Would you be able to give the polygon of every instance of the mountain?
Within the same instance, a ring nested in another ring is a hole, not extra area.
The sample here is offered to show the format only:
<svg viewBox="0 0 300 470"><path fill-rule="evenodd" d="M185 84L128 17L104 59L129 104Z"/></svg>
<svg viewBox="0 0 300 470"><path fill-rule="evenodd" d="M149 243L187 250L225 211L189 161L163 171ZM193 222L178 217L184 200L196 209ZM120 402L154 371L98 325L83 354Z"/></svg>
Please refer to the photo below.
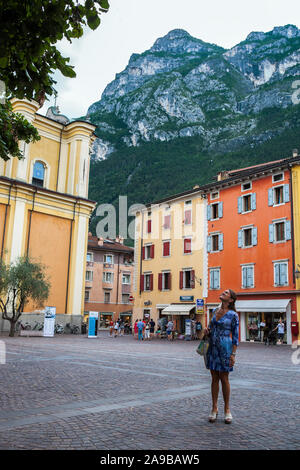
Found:
<svg viewBox="0 0 300 470"><path fill-rule="evenodd" d="M176 29L156 41L151 49L141 54L132 54L127 67L105 89L100 100L90 106L85 118L97 125L96 133L98 137L93 148L90 183L90 197L100 202L117 203L118 195L128 194L129 203L139 202L144 203L190 188L195 184L207 182L219 169L240 167L290 155L293 147L300 148L300 109L297 96L297 79L300 74L300 31L295 25L285 25L266 33L260 32L251 32L245 40L228 50L193 37L184 30ZM96 218L91 224L94 230Z"/></svg>

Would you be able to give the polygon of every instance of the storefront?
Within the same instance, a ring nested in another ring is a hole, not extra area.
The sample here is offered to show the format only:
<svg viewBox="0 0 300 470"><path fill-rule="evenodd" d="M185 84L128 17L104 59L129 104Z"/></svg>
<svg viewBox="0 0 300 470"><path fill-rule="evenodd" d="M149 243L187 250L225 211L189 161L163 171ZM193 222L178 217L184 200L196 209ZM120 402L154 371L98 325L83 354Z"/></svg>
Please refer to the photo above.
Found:
<svg viewBox="0 0 300 470"><path fill-rule="evenodd" d="M292 344L291 327L291 299L271 299L269 300L238 300L236 303L236 309L239 313L240 319L240 341L262 341L263 336L262 329L260 326L261 322L266 325L266 330L270 331L275 328L281 320L285 325L283 342L287 344Z"/></svg>
<svg viewBox="0 0 300 470"><path fill-rule="evenodd" d="M195 317L195 310L196 312L195 304L171 304L162 310L161 315L173 320L175 329L179 335L185 335L186 331L186 320L190 320L190 319Z"/></svg>
<svg viewBox="0 0 300 470"><path fill-rule="evenodd" d="M120 319L122 319L124 323L125 329L125 334L130 334L132 330L132 311L128 311L120 313Z"/></svg>
<svg viewBox="0 0 300 470"><path fill-rule="evenodd" d="M99 329L109 329L109 325L113 318L114 313L112 312L100 312L99 317Z"/></svg>

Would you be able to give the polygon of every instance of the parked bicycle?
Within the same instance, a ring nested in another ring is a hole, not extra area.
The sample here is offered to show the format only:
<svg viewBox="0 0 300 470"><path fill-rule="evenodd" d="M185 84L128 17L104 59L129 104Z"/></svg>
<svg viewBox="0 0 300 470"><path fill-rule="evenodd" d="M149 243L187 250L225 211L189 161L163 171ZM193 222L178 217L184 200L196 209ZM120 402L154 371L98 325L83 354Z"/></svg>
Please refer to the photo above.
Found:
<svg viewBox="0 0 300 470"><path fill-rule="evenodd" d="M57 323L56 325L55 323L54 332L57 334L62 334L64 333L64 329L63 325Z"/></svg>
<svg viewBox="0 0 300 470"><path fill-rule="evenodd" d="M16 324L15 330L18 332L21 330L31 330L31 326L27 321L24 325L22 322L23 321L18 321Z"/></svg>
<svg viewBox="0 0 300 470"><path fill-rule="evenodd" d="M73 325L69 323L66 323L65 330L68 333L74 334L78 334L80 333L80 329L79 328L77 325Z"/></svg>
<svg viewBox="0 0 300 470"><path fill-rule="evenodd" d="M44 327L44 323L36 322L35 323L35 324L32 329L32 330L41 331L42 331Z"/></svg>

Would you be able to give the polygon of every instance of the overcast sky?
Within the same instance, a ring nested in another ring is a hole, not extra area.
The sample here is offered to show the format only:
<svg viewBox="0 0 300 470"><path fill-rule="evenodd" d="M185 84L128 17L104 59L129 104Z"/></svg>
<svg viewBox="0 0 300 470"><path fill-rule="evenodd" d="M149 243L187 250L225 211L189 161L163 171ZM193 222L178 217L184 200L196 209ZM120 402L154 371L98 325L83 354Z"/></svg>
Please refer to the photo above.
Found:
<svg viewBox="0 0 300 470"><path fill-rule="evenodd" d="M164 36L172 29L180 28L185 30L193 36L208 42L217 44L226 48L230 48L245 39L248 34L253 31L271 31L273 27L288 24L294 24L300 28L300 0L150 0L110 0L110 8L108 13L102 15L102 22L96 31L87 30L84 36L78 40L74 40L71 46L68 42L61 42L59 48L65 57L70 57L70 63L75 66L77 77L73 79L65 78L60 74L56 75L58 95L57 103L61 112L71 118L85 115L89 106L94 102L99 100L104 89L127 65L131 54L143 52L151 47L157 38ZM53 104L53 98L40 110L42 114L46 113L48 107Z"/></svg>

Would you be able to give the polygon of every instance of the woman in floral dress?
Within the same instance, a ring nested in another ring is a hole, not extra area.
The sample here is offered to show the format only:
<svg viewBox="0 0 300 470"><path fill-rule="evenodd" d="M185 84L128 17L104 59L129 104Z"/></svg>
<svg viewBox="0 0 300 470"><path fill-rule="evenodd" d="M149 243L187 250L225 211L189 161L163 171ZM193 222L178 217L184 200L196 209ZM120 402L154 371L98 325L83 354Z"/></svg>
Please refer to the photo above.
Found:
<svg viewBox="0 0 300 470"><path fill-rule="evenodd" d="M239 319L235 309L236 294L231 289L227 289L219 296L222 303L220 307L214 310L214 315L208 327L205 331L205 334L209 335L209 346L207 356L206 367L210 370L212 378L211 390L212 394L212 410L209 416L209 422L215 422L218 414L218 406L217 406L219 390L219 383L221 380L224 403L225 423L230 424L232 420L229 404L230 393L229 374L233 369L235 361L236 350L238 343Z"/></svg>

